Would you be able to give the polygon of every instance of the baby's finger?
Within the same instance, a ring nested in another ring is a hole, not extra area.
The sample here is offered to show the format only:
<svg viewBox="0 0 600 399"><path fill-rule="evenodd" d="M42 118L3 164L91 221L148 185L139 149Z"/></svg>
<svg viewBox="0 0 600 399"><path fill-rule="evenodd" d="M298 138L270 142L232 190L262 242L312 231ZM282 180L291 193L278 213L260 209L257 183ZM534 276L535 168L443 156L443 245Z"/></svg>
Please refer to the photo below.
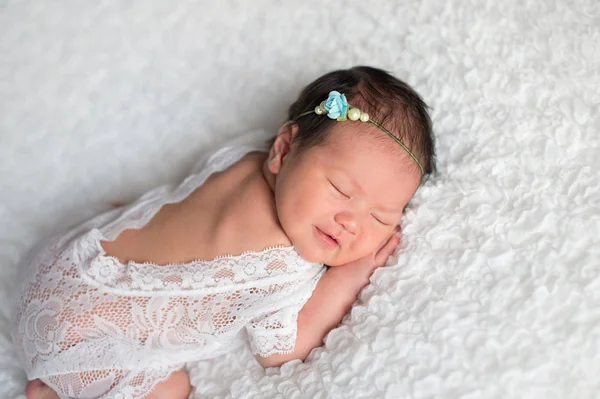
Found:
<svg viewBox="0 0 600 399"><path fill-rule="evenodd" d="M384 266L388 259L394 252L396 248L400 242L400 239L398 235L394 234L387 242L375 255L375 265L378 267Z"/></svg>

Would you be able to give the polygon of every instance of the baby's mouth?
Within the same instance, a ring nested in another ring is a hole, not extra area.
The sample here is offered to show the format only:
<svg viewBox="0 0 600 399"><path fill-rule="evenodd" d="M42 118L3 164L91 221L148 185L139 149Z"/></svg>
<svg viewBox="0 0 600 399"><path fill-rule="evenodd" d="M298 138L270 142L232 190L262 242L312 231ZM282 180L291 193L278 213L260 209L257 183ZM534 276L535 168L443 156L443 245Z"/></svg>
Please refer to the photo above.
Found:
<svg viewBox="0 0 600 399"><path fill-rule="evenodd" d="M325 243L328 247L333 248L338 247L339 243L337 239L330 235L326 233L317 227L315 225L316 232L321 241Z"/></svg>
<svg viewBox="0 0 600 399"><path fill-rule="evenodd" d="M334 237L326 233L325 233L330 239L336 242L336 244L340 245L339 244L338 240Z"/></svg>

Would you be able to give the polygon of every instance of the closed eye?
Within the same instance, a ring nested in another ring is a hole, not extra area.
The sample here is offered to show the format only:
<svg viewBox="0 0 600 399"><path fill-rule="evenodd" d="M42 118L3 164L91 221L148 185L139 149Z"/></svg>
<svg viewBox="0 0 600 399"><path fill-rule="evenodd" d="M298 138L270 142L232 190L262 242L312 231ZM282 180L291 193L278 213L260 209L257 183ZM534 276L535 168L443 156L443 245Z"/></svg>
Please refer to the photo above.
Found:
<svg viewBox="0 0 600 399"><path fill-rule="evenodd" d="M371 214L372 217L379 223L384 226L390 226L391 224L386 223L381 220L377 217L375 215Z"/></svg>
<svg viewBox="0 0 600 399"><path fill-rule="evenodd" d="M335 185L330 181L329 182L330 184L334 189L336 191L343 196L348 199L350 199L350 196L349 196L342 191Z"/></svg>

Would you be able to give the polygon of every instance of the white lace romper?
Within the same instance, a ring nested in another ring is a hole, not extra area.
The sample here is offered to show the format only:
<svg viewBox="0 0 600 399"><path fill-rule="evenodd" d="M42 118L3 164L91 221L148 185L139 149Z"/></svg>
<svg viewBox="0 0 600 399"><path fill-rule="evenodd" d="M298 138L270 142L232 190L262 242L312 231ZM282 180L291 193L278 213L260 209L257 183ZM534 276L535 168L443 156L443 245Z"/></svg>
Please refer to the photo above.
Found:
<svg viewBox="0 0 600 399"><path fill-rule="evenodd" d="M310 296L325 269L323 265L304 261L292 247L275 247L256 252L246 252L240 255L161 266L149 263L121 263L115 258L107 255L100 244L100 240L114 240L123 230L143 227L163 205L183 200L212 174L225 169L251 151L264 150L263 146L245 144L225 147L214 154L178 186L164 186L151 191L129 206L107 212L75 228L65 235L50 240L23 265L20 294L16 310L13 339L29 379L40 378L64 398L143 398L161 381L190 361L214 357L238 347L240 340L247 333L252 351L263 356L294 351L298 313Z"/></svg>

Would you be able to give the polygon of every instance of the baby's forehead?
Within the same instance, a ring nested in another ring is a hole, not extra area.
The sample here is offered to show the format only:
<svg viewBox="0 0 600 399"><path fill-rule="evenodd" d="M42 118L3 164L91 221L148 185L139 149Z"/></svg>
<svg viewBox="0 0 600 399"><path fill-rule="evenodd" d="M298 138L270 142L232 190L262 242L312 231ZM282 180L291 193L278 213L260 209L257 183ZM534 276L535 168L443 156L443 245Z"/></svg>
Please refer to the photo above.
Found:
<svg viewBox="0 0 600 399"><path fill-rule="evenodd" d="M331 153L331 156L343 157L344 158L349 157L355 162L364 161L370 161L374 158L384 158L381 160L387 160L390 168L401 170L408 168L412 170L413 161L409 154L395 141L377 127L369 123L365 123L345 121L336 123L329 129L327 137L324 143L324 150Z"/></svg>
<svg viewBox="0 0 600 399"><path fill-rule="evenodd" d="M420 172L403 149L384 133L352 131L340 129L335 129L320 151L320 164L327 172L356 186L368 193L382 195L390 197L391 202L398 201L406 205L420 184Z"/></svg>

